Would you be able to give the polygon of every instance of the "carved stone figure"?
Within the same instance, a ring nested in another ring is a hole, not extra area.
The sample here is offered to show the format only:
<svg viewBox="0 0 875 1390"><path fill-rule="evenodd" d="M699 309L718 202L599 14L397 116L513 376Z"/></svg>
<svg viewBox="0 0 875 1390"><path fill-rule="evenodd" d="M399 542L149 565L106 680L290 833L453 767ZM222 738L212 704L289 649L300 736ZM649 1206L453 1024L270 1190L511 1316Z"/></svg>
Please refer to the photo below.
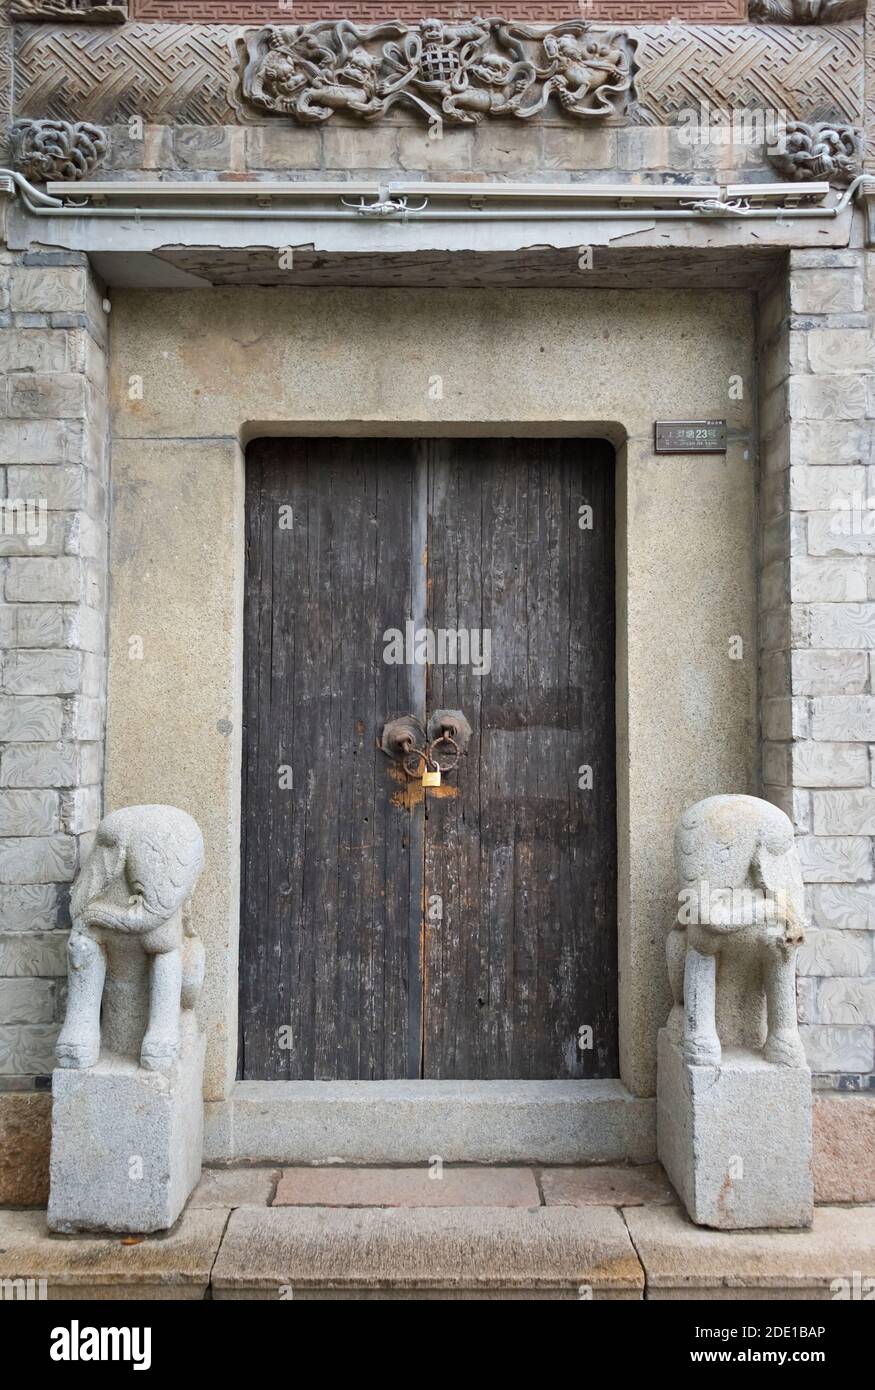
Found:
<svg viewBox="0 0 875 1390"><path fill-rule="evenodd" d="M631 80L630 43L614 33L593 33L586 22L575 20L552 26L530 26L479 18L452 23L430 18L413 27L394 22L363 28L347 20L262 29L245 35L246 62L241 83L243 100L259 109L292 116L305 123L326 121L337 111L353 112L368 122L379 118L399 101L416 107L434 124L477 124L487 115L529 119L555 98L563 110L574 118L599 119L622 111Z"/></svg>
<svg viewBox="0 0 875 1390"><path fill-rule="evenodd" d="M849 184L862 170L862 131L852 126L826 123L810 124L802 122L787 123L786 132L775 151L767 151L768 159L784 178L794 180L825 180L838 184Z"/></svg>
<svg viewBox="0 0 875 1390"><path fill-rule="evenodd" d="M109 145L106 133L99 127L86 122L68 122L56 120L19 120L14 125L11 133L14 164L24 176L34 182L80 180L92 174L107 153Z"/></svg>
<svg viewBox="0 0 875 1390"><path fill-rule="evenodd" d="M790 1066L805 1066L805 1056L797 1026L795 990L795 950L803 940L804 890L791 820L770 802L743 795L712 796L692 806L681 816L675 836L675 854L680 886L678 916L667 940L667 962L674 1003L668 1026L669 1036L682 1043L684 1061L693 1066L719 1066L722 1054L716 1012L718 991L735 992L734 1011L728 1011L725 1042L759 1045L765 1061ZM762 1038L763 1001L766 1007L767 1030Z"/></svg>
<svg viewBox="0 0 875 1390"><path fill-rule="evenodd" d="M754 22L769 23L810 24L840 22L860 17L865 13L866 0L750 0L749 17Z"/></svg>
<svg viewBox="0 0 875 1390"><path fill-rule="evenodd" d="M191 924L190 901L203 861L203 839L195 821L182 811L165 805L127 806L105 817L98 827L94 848L74 883L71 901L72 929L68 946L69 995L66 1019L57 1044L58 1066L77 1069L94 1067L101 1053L137 1057L146 1070L165 1070L178 1058L180 1034L180 1009L191 1009L203 987L204 949Z"/></svg>
<svg viewBox="0 0 875 1390"><path fill-rule="evenodd" d="M91 24L120 24L126 22L128 15L127 0L12 0L10 14L12 18L32 23L43 21L58 23Z"/></svg>

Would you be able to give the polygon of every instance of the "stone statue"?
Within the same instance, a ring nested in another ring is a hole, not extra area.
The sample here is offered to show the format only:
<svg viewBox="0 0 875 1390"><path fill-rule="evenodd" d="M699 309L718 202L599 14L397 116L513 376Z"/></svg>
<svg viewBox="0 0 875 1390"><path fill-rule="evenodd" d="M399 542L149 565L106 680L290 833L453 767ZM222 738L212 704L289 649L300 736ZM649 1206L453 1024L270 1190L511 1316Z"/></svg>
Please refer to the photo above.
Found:
<svg viewBox="0 0 875 1390"><path fill-rule="evenodd" d="M667 962L674 1004L668 1024L668 1035L682 1044L684 1061L695 1066L718 1066L721 1061L721 1043L761 1050L765 1061L788 1066L805 1066L806 1060L797 1025L795 990L795 950L803 940L804 890L791 820L770 802L743 795L719 795L697 802L681 816L675 836L675 854L680 886L677 920L667 938Z"/></svg>
<svg viewBox="0 0 875 1390"><path fill-rule="evenodd" d="M66 1019L57 1044L57 1061L60 1068L81 1069L94 1067L101 1054L139 1059L143 1069L167 1070L178 1057L180 1042L180 1009L191 1009L202 989L205 951L191 924L190 901L204 858L202 833L190 815L170 806L144 805L117 810L100 821L92 851L74 883L71 902L72 929L68 946L69 995Z"/></svg>

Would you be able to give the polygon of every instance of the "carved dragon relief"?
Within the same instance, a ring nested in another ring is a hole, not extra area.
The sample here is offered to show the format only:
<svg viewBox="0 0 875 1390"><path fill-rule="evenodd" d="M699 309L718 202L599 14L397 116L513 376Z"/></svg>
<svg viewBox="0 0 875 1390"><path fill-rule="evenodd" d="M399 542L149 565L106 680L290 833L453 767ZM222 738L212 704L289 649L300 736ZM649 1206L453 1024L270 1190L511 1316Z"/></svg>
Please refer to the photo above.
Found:
<svg viewBox="0 0 875 1390"><path fill-rule="evenodd" d="M749 17L752 22L771 24L781 23L790 24L819 24L838 23L858 18L865 14L866 0L749 0Z"/></svg>
<svg viewBox="0 0 875 1390"><path fill-rule="evenodd" d="M632 78L631 46L623 34L594 30L584 21L574 20L552 26L536 26L477 18L453 23L430 18L412 27L395 22L362 28L345 19L285 27L270 26L244 35L245 63L241 86L243 99L253 107L308 124L328 121L338 110L356 115L366 122L376 121L398 102L418 109L435 126L479 123L486 115L531 119L554 99L569 116L592 121L623 111Z"/></svg>

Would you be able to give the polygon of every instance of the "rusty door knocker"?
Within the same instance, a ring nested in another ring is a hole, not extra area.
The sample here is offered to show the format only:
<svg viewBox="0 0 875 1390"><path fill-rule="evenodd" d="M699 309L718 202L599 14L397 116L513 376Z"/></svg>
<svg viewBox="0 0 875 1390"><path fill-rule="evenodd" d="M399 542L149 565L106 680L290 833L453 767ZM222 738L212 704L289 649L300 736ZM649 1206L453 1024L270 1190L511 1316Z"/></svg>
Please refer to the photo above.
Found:
<svg viewBox="0 0 875 1390"><path fill-rule="evenodd" d="M426 730L418 719L411 715L404 715L387 722L382 730L380 746L387 755L400 764L408 778L421 778L423 786L441 786L442 774L454 770L467 749L472 733L471 727L461 710L438 710L431 716Z"/></svg>

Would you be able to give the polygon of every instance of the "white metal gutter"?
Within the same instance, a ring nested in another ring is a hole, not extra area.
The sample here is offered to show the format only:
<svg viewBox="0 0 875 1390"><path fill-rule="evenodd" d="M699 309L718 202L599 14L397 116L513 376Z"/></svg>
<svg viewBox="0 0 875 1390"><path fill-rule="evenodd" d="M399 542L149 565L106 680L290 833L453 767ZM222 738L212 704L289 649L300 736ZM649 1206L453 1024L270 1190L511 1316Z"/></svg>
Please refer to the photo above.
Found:
<svg viewBox="0 0 875 1390"><path fill-rule="evenodd" d="M158 181L49 183L44 193L15 171L0 168L0 191L17 189L28 212L39 218L97 218L321 221L370 219L393 222L455 221L459 222L524 221L648 220L833 219L842 214L863 184L875 188L875 179L861 174L832 205L827 203L831 190L827 182L670 185L560 183L299 181L283 182ZM422 200L417 206L407 205L410 198Z"/></svg>

